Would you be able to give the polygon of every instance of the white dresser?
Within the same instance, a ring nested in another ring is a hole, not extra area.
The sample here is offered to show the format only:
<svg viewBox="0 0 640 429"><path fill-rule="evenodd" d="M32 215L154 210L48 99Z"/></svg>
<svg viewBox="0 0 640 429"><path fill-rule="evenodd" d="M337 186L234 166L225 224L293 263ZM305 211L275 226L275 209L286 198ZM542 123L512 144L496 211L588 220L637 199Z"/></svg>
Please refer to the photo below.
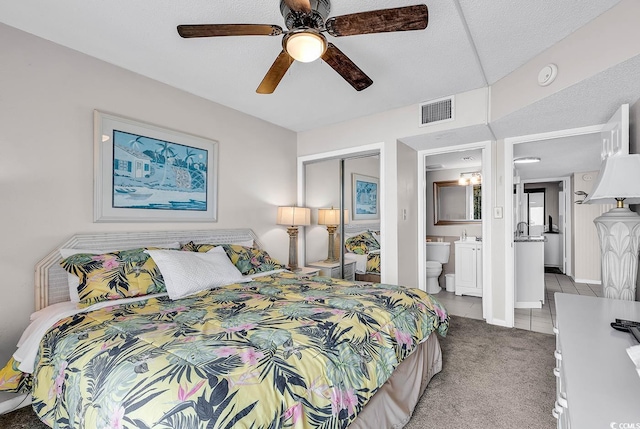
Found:
<svg viewBox="0 0 640 429"><path fill-rule="evenodd" d="M640 428L640 377L626 351L628 347L638 344L629 333L616 331L610 325L616 318L629 320L640 321L640 302L635 302L567 294L555 293L555 301L557 314L556 365L557 398L553 414L558 417L558 428L589 429L631 429Z"/></svg>

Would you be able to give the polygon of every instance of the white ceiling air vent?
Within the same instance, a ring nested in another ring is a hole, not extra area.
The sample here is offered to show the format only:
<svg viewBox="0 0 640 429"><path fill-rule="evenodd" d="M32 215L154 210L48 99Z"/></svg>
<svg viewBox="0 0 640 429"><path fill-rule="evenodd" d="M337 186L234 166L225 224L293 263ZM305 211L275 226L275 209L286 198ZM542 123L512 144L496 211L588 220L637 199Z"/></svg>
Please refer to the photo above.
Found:
<svg viewBox="0 0 640 429"><path fill-rule="evenodd" d="M454 120L454 96L444 98L434 100L420 104L420 126L426 126L442 122Z"/></svg>

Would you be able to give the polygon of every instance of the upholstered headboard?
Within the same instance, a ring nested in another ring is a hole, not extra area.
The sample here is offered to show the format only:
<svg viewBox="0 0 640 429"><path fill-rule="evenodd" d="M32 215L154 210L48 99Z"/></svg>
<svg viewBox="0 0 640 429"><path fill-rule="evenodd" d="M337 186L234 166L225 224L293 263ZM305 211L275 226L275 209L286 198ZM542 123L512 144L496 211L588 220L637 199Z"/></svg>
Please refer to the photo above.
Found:
<svg viewBox="0 0 640 429"><path fill-rule="evenodd" d="M345 234L345 239L348 238L347 233L351 235L360 233L366 231L380 231L380 223L351 223L353 224L348 224L344 226Z"/></svg>
<svg viewBox="0 0 640 429"><path fill-rule="evenodd" d="M120 250L132 249L140 247L161 245L176 242L183 244L188 242L218 244L243 242L253 240L255 247L262 247L255 233L250 229L226 229L222 230L165 231L141 232L123 232L92 234L81 234L75 235L52 251L35 265L35 299L36 311L52 304L69 300L68 279L67 272L60 266L61 256L60 249L97 249Z"/></svg>

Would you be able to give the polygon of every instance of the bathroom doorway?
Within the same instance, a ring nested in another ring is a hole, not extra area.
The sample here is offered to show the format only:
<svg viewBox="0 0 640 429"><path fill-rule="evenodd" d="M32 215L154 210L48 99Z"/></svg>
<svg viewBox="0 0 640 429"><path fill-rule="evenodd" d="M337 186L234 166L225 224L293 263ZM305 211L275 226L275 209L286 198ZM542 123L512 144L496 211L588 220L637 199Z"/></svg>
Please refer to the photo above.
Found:
<svg viewBox="0 0 640 429"><path fill-rule="evenodd" d="M430 244L423 243L419 256L422 289L433 294L455 315L485 320L490 313L490 260L482 256L490 254L490 238L491 194L492 173L491 168L491 142L474 143L419 152L419 169L422 173L424 186L419 199L419 214L421 218L419 234L425 242L449 243L449 257L447 262L442 264L442 269L438 279L439 290L430 291L428 285L434 284L427 278L434 275L434 261L429 261L427 254Z"/></svg>

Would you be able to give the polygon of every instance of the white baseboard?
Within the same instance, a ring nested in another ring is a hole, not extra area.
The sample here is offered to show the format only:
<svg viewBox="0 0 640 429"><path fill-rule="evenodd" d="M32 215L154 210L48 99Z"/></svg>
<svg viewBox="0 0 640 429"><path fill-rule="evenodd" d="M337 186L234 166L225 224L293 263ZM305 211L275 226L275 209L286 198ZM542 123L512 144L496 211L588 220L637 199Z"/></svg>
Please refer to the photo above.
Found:
<svg viewBox="0 0 640 429"><path fill-rule="evenodd" d="M601 280L585 279L580 279L574 278L574 283L582 283L595 284L599 285L601 284Z"/></svg>
<svg viewBox="0 0 640 429"><path fill-rule="evenodd" d="M494 319L488 320L487 319L487 323L493 325L504 327L508 327L506 322L505 320L493 318Z"/></svg>
<svg viewBox="0 0 640 429"><path fill-rule="evenodd" d="M514 308L519 309L529 309L533 308L540 309L542 308L542 302L540 301L535 301L529 302L523 301L519 301L514 304Z"/></svg>
<svg viewBox="0 0 640 429"><path fill-rule="evenodd" d="M32 398L30 394L23 394L18 396L17 396L10 399L4 400L0 402L0 414L4 414L29 405L32 403Z"/></svg>

